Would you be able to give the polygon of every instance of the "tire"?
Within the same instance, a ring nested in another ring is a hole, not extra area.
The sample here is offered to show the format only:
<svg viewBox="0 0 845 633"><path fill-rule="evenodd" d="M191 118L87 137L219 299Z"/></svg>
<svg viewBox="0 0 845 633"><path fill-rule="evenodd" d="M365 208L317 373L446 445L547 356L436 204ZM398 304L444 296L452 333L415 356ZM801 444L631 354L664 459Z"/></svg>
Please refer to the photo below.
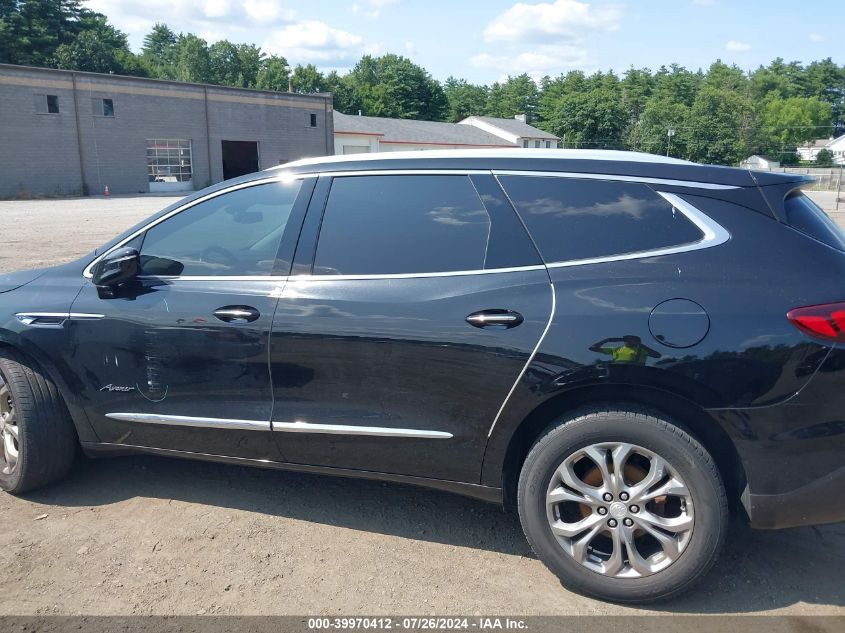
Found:
<svg viewBox="0 0 845 633"><path fill-rule="evenodd" d="M0 447L0 488L13 494L19 494L46 485L64 477L71 468L78 443L74 427L66 406L55 385L31 359L4 347L0 352L0 389L3 401L0 405L0 411L11 423L8 428L3 423L2 440ZM11 449L18 454L13 467L9 467L10 454L6 445L10 435L17 438Z"/></svg>
<svg viewBox="0 0 845 633"><path fill-rule="evenodd" d="M549 426L528 452L520 474L517 502L522 528L537 557L571 590L608 601L622 603L647 603L680 595L703 577L718 558L728 526L728 509L725 490L713 458L696 439L670 421L641 410L625 407L585 408ZM591 457L605 457L605 473ZM615 493L611 503L606 502L602 490ZM623 481L616 480L616 470L623 472ZM622 467L613 468L615 454ZM629 554L629 543L633 543L634 557ZM569 537L584 525L588 528ZM661 529L671 524L671 532Z"/></svg>

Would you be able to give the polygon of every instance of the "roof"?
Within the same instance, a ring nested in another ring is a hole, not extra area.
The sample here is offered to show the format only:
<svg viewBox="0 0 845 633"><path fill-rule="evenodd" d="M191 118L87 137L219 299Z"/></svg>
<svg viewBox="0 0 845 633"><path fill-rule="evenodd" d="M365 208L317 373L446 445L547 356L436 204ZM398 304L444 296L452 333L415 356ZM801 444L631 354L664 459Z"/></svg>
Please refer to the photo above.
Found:
<svg viewBox="0 0 845 633"><path fill-rule="evenodd" d="M688 165L697 164L684 160L660 155L629 151L609 150L515 148L511 145L501 149L468 149L429 151L424 154L425 159L515 159L531 158L566 160L614 161L644 163L654 163ZM306 158L282 165L269 168L274 169L312 165L323 165L386 160L397 161L420 158L420 153L415 151L400 152L340 155Z"/></svg>
<svg viewBox="0 0 845 633"><path fill-rule="evenodd" d="M378 136L381 143L400 143L441 144L504 147L513 147L513 144L492 134L471 126L449 123L378 117L348 115L334 111L334 134L364 134Z"/></svg>
<svg viewBox="0 0 845 633"><path fill-rule="evenodd" d="M492 125L506 132L517 136L553 140L559 140L559 137L530 125L518 119L511 119L480 116L471 116L461 121L459 124L470 125L473 120L478 121Z"/></svg>
<svg viewBox="0 0 845 633"><path fill-rule="evenodd" d="M576 178L580 175L592 178L611 176L640 181L660 183L664 187L688 186L710 189L714 196L722 188L755 187L773 184L796 183L796 186L808 181L808 176L773 172L761 172L753 174L747 169L698 164L674 158L636 152L605 150L566 150L515 148L496 149L463 149L395 152L333 156L304 159L271 168L267 172L284 170L280 177L309 174L343 174L383 172L398 170L420 172L435 171L478 173L520 173L528 175L551 172Z"/></svg>
<svg viewBox="0 0 845 633"><path fill-rule="evenodd" d="M834 144L844 139L845 139L845 134L835 138L829 138L817 139L811 143L807 143L799 147L805 149L820 149L832 146Z"/></svg>

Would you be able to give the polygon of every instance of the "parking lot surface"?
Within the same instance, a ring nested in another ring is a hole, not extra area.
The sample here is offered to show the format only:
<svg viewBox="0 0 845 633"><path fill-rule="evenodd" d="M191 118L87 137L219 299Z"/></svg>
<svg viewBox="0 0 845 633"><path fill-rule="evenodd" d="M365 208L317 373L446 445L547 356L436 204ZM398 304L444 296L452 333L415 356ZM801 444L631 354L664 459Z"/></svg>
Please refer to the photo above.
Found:
<svg viewBox="0 0 845 633"><path fill-rule="evenodd" d="M723 556L708 578L690 594L669 603L636 608L605 604L568 592L532 554L521 532L517 517L491 505L443 493L399 485L149 457L79 460L68 481L18 498L0 493L0 614L344 614L539 614L814 614L845 615L845 524L774 532L754 532L735 520ZM0 272L71 261L174 200L161 197L111 198L0 202ZM821 196L819 202L831 210L832 196ZM844 213L832 215L843 225Z"/></svg>

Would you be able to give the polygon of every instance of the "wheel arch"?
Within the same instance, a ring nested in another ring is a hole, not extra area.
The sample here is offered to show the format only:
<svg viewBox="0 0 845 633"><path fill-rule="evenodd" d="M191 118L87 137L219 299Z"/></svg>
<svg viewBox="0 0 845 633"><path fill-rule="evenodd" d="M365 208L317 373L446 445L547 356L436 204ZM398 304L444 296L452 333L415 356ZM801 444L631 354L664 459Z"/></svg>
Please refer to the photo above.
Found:
<svg viewBox="0 0 845 633"><path fill-rule="evenodd" d="M0 328L0 353L6 348L33 361L42 372L53 382L71 417L79 440L83 442L94 442L99 441L90 424L83 408L76 403L74 398L70 397L73 391L63 376L60 370L40 348L29 343L17 334Z"/></svg>
<svg viewBox="0 0 845 633"><path fill-rule="evenodd" d="M635 385L594 385L570 390L551 397L532 410L518 425L508 441L501 464L501 480L504 506L513 507L521 468L526 456L536 440L553 421L580 409L593 408L636 408L666 418L698 439L713 457L724 483L732 509L737 506L741 492L745 484L745 473L741 460L732 440L722 427L702 408L688 399L655 387Z"/></svg>

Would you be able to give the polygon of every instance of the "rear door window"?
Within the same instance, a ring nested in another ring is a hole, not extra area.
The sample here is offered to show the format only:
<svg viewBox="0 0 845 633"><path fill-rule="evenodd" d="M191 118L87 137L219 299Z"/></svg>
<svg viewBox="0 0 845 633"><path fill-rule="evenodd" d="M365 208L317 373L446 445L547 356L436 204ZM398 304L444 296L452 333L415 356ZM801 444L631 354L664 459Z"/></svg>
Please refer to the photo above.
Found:
<svg viewBox="0 0 845 633"><path fill-rule="evenodd" d="M491 220L470 179L460 175L381 175L338 177L334 178L325 208L314 260L314 275L376 275L433 273L480 270L485 267L491 230Z"/></svg>
<svg viewBox="0 0 845 633"><path fill-rule="evenodd" d="M645 184L635 183L538 176L500 176L499 180L514 204L547 263L610 257L695 243L703 238L701 231L682 213L678 211L666 200Z"/></svg>

